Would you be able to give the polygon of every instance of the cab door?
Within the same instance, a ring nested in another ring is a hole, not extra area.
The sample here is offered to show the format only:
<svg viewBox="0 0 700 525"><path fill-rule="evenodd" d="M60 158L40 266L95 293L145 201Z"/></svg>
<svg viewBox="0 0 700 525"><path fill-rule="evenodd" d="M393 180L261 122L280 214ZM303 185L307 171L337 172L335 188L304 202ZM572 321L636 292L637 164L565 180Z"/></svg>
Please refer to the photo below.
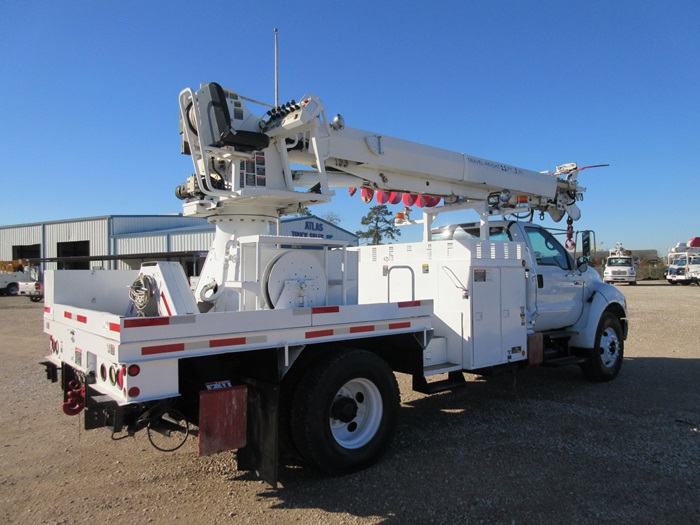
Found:
<svg viewBox="0 0 700 525"><path fill-rule="evenodd" d="M582 313L584 280L575 266L573 259L552 234L546 230L533 225L524 227L536 267L537 278L536 295L537 314L535 321L535 330L539 332L543 331L561 329L571 326L578 320Z"/></svg>

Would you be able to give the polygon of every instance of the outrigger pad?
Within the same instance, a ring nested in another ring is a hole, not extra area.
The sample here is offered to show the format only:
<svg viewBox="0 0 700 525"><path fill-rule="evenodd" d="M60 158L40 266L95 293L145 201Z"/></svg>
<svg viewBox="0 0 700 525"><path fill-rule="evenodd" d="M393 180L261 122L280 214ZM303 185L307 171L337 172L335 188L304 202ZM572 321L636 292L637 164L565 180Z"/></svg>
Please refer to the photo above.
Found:
<svg viewBox="0 0 700 525"><path fill-rule="evenodd" d="M199 405L199 422L198 455L204 456L224 451L242 448L246 445L247 427L247 388L244 384L231 387L200 391Z"/></svg>

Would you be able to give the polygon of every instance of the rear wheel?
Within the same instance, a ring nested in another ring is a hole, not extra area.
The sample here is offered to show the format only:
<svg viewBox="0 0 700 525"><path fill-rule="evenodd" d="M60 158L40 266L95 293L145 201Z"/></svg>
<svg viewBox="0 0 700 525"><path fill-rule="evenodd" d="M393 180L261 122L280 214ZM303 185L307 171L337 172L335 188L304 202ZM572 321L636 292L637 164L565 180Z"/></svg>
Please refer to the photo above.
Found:
<svg viewBox="0 0 700 525"><path fill-rule="evenodd" d="M373 353L361 350L349 350L335 355L318 363L310 369L300 381L293 400L291 412L291 424L294 443L304 459L321 471L333 475L340 475L362 469L375 463L387 449L393 439L396 430L400 400L398 385L392 371L385 361Z"/></svg>
<svg viewBox="0 0 700 525"><path fill-rule="evenodd" d="M13 296L17 295L19 291L19 285L15 283L10 283L6 288L6 293Z"/></svg>
<svg viewBox="0 0 700 525"><path fill-rule="evenodd" d="M598 382L613 380L619 373L622 363L624 351L624 343L621 323L619 318L611 312L604 312L599 322L596 334L595 343L588 360L581 365L581 369L589 379Z"/></svg>

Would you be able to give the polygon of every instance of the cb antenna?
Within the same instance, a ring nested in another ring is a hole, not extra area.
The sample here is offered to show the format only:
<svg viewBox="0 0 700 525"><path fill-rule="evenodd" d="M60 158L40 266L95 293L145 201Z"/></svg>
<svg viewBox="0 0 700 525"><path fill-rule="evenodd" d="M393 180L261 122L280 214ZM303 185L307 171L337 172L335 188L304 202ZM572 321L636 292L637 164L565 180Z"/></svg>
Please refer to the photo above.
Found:
<svg viewBox="0 0 700 525"><path fill-rule="evenodd" d="M278 30L276 27L274 30L274 66L275 70L274 74L275 84L275 107L279 106L279 98L278 91L279 93L278 70Z"/></svg>

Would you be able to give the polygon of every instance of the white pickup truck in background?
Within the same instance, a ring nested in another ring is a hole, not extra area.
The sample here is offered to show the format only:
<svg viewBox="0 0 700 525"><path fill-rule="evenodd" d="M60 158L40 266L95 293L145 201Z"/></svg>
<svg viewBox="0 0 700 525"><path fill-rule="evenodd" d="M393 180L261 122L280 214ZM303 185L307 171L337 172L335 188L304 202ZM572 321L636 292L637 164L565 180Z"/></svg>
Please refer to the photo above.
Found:
<svg viewBox="0 0 700 525"><path fill-rule="evenodd" d="M29 297L30 301L35 302L40 302L43 298L43 286L42 282L37 279L32 281L24 282L26 281L19 282L18 295L25 296Z"/></svg>
<svg viewBox="0 0 700 525"><path fill-rule="evenodd" d="M24 283L33 283L39 280L39 269L29 265L29 261L24 259L19 259L10 261L0 261L0 293L7 295L18 295L20 291L20 286Z"/></svg>

